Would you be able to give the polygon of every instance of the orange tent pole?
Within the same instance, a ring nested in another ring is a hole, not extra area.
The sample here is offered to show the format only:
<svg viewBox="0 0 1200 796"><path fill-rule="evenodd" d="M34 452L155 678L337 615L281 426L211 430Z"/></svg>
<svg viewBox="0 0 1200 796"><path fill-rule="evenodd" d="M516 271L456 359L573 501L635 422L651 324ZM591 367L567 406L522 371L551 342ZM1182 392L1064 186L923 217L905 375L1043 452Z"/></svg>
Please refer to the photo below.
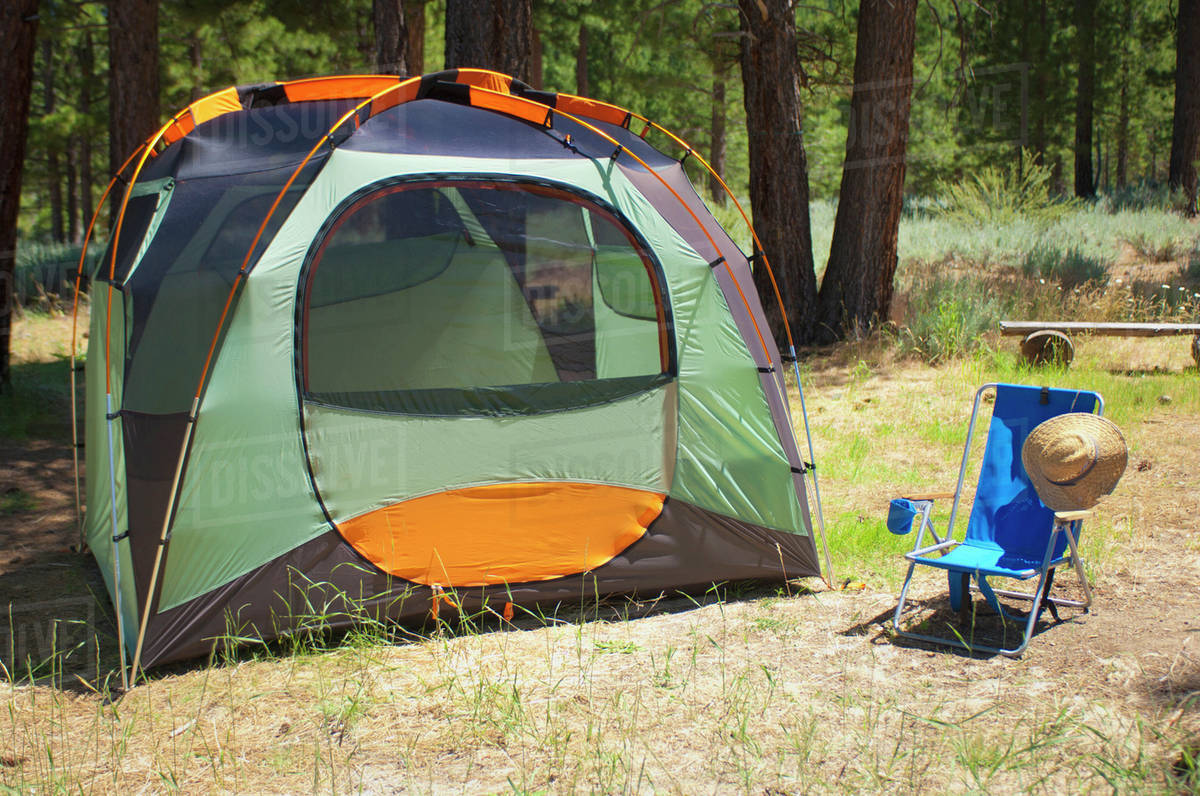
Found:
<svg viewBox="0 0 1200 796"><path fill-rule="evenodd" d="M793 364L806 435L810 462L815 462L815 455L802 386L794 340L785 306L775 275L756 231L745 209L719 173L689 144L671 131L642 115L620 108L632 118L638 119L647 125L642 134L651 129L659 131L683 148L688 155L693 155L709 173L716 178L724 191L733 201L753 239L757 253L761 255L783 320L789 351ZM812 478L820 532L827 572L826 582L832 589L833 573L825 531L818 481L814 472Z"/></svg>
<svg viewBox="0 0 1200 796"><path fill-rule="evenodd" d="M244 257L227 296L215 331L210 343L202 370L188 415L185 436L180 448L173 475L171 489L164 513L159 539L144 602L132 664L135 681L140 663L152 600L160 573L171 519L178 494L185 457L194 434L201 397L219 338L228 317L235 296L247 273L247 266L271 219L285 195L303 169L323 146L331 142L331 136L361 109L373 101L407 86L416 85L421 78L413 78L388 87L361 102L338 119L325 136L313 146L283 185L259 227Z"/></svg>
<svg viewBox="0 0 1200 796"><path fill-rule="evenodd" d="M147 140L140 150L141 154L128 183L113 232L107 294L105 347L106 412L109 466L110 496L111 509L114 603L117 618L122 686L122 690L128 690L129 682L126 666L124 627L121 603L119 551L119 542L123 535L118 533L115 461L115 449L113 439L113 423L114 419L111 378L111 332L113 284L115 280L115 266L120 233L133 188L146 161L152 155L154 147L171 126L175 124L184 111L181 111Z"/></svg>
<svg viewBox="0 0 1200 796"><path fill-rule="evenodd" d="M101 196L88 225L82 245L81 253L74 282L70 358L70 386L76 517L79 536L79 552L83 552L86 542L83 535L81 489L77 419L76 375L77 333L78 312L81 286L87 251L95 225L112 189L125 169L141 151L144 142L128 157L108 183Z"/></svg>
<svg viewBox="0 0 1200 796"><path fill-rule="evenodd" d="M760 240L749 217L740 202L718 172L685 141L670 131L645 117L630 113L636 118L666 135L697 159L708 172L717 179L725 192L733 201L751 234L757 251L761 256L769 277L783 320L791 358L793 363L809 452L809 459L814 469L812 480L819 528L827 572L826 584L833 589L833 572L825 530L818 482L815 472L815 456L795 346L786 310L777 281Z"/></svg>

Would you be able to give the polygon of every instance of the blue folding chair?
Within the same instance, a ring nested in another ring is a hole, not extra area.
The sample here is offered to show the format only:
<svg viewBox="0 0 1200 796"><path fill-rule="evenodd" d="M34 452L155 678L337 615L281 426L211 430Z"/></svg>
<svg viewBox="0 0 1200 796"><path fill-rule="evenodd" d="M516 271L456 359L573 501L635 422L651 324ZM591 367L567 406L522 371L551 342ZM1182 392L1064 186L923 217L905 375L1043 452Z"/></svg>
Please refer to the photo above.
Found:
<svg viewBox="0 0 1200 796"><path fill-rule="evenodd" d="M1097 392L1005 384L986 384L976 394L956 489L951 493L908 495L891 503L887 526L895 533L908 533L916 523L918 531L913 550L904 556L910 563L893 619L894 628L900 636L967 649L1016 657L1023 653L1044 607L1058 620L1057 606L1072 606L1088 611L1093 596L1077 550L1081 522L1091 511L1054 512L1041 502L1023 468L1021 451L1027 435L1044 420L1069 412L1102 413L1104 401ZM972 588L978 590L1001 619L1025 622L1020 646L1005 648L976 643L961 635L955 638L932 636L904 630L900 623L910 584L918 564L948 571L951 609L969 618ZM995 398L977 487L964 539L955 540L953 530L963 491L973 437L984 394L994 389ZM1049 596L1056 567L1071 563L1080 580L1084 596L1082 601ZM935 500L952 497L954 501L945 535L938 534L931 519ZM1026 581L1037 577L1037 588L1031 593L993 589L988 580L991 576ZM1003 610L997 595L1031 602L1029 613L1017 618ZM927 531L933 538L932 544L924 544Z"/></svg>

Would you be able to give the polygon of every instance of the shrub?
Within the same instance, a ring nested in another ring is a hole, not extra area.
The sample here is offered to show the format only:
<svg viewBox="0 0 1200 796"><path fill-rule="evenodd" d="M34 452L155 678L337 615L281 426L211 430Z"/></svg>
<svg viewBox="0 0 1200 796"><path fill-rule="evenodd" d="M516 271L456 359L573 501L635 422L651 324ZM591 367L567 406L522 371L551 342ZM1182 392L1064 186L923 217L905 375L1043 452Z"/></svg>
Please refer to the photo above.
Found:
<svg viewBox="0 0 1200 796"><path fill-rule="evenodd" d="M1155 210L1160 211L1167 211L1171 209L1171 199L1165 185L1154 181L1140 180L1113 190L1101 198L1100 203L1108 212Z"/></svg>
<svg viewBox="0 0 1200 796"><path fill-rule="evenodd" d="M81 250L80 246L60 243L22 242L17 249L14 277L14 293L18 304L23 305L31 301L51 296L69 296L72 289ZM100 254L99 248L88 251L85 269L90 272Z"/></svg>
<svg viewBox="0 0 1200 796"><path fill-rule="evenodd" d="M1187 253L1187 244L1176 239L1157 240L1151 235L1144 232L1139 232L1126 241L1142 257L1151 262L1158 263L1169 262L1182 257Z"/></svg>
<svg viewBox="0 0 1200 796"><path fill-rule="evenodd" d="M1023 271L1027 277L1059 281L1064 289L1070 289L1088 283L1105 284L1108 279L1108 271L1114 262L1085 254L1079 247L1073 247L1063 250L1051 245L1038 244L1026 253L1023 263Z"/></svg>
<svg viewBox="0 0 1200 796"><path fill-rule="evenodd" d="M1184 279L1200 280L1200 240L1197 240L1184 259L1182 270L1182 275Z"/></svg>
<svg viewBox="0 0 1200 796"><path fill-rule="evenodd" d="M938 193L943 199L939 207L942 214L950 218L989 225L1009 224L1022 218L1043 225L1049 225L1079 205L1078 200L1053 196L1050 190L1052 173L1050 168L1041 164L1032 153L1022 149L1020 168L1015 171L993 166L985 167L973 175L955 183L939 182Z"/></svg>
<svg viewBox="0 0 1200 796"><path fill-rule="evenodd" d="M970 352L981 346L984 333L996 329L999 321L1008 314L1012 307L1011 291L997 290L997 280L966 276L957 276L936 272L917 278L908 295L908 315L897 336L902 352L916 355L933 365Z"/></svg>

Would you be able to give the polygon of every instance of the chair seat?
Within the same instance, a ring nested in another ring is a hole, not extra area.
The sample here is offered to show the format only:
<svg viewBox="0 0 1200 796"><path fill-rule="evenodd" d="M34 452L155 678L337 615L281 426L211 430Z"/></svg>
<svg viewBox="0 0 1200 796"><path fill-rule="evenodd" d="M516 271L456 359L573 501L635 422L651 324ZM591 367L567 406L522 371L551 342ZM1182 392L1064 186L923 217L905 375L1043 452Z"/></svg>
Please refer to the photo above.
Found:
<svg viewBox="0 0 1200 796"><path fill-rule="evenodd" d="M1042 559L1023 556L991 546L980 545L967 541L957 546L944 556L914 556L910 554L906 557L918 563L953 571L973 573L978 573L987 576L998 576L1025 580L1038 575L1042 566ZM1058 566L1070 559L1060 556L1049 563L1051 567Z"/></svg>

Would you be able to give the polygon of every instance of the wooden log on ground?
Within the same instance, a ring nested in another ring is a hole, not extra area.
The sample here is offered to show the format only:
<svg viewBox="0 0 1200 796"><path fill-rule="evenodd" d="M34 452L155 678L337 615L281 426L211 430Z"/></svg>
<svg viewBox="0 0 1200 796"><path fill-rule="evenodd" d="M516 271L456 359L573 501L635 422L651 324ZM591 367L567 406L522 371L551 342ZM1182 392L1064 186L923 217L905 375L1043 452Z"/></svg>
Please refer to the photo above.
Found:
<svg viewBox="0 0 1200 796"><path fill-rule="evenodd" d="M1000 321L1000 331L1004 336L1024 335L1021 345L1022 353L1031 364L1038 365L1049 363L1069 364L1073 359L1074 347L1067 333L1114 336L1151 337L1179 335L1193 335L1191 352L1196 365L1200 369L1200 324L1158 323L1127 323L1072 321Z"/></svg>
<svg viewBox="0 0 1200 796"><path fill-rule="evenodd" d="M1069 366L1074 357L1074 347L1067 335L1055 330L1039 330L1028 335L1022 340L1021 347L1022 354L1029 363L1036 366L1051 364Z"/></svg>
<svg viewBox="0 0 1200 796"><path fill-rule="evenodd" d="M1057 321L1000 321L1001 334L1010 336L1025 335L1041 331L1056 331L1064 334L1075 333L1086 333L1102 335L1149 337L1176 335L1200 335L1200 324L1146 323L1125 323Z"/></svg>

